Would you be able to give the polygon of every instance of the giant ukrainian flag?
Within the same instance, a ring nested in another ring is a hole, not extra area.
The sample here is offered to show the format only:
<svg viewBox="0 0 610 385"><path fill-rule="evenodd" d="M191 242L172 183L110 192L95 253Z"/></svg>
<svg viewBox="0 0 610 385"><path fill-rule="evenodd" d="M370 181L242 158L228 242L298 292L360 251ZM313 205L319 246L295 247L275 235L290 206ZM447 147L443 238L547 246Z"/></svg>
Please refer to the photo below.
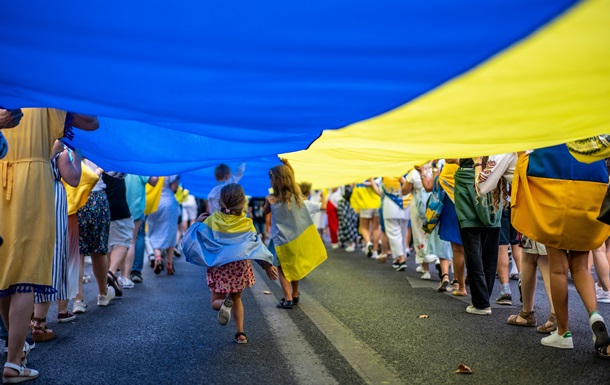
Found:
<svg viewBox="0 0 610 385"><path fill-rule="evenodd" d="M431 158L481 155L548 146L610 130L610 0L464 0L290 1L270 0L266 2L190 0L163 1L111 0L101 2L22 0L3 3L4 18L0 26L0 105L7 107L53 107L101 116L102 129L92 133L78 133L73 142L101 167L146 175L182 173L185 185L194 193L210 191L214 183L211 170L218 162L247 161L249 171L242 182L251 195L264 195L269 184L265 173L276 161L275 155L285 152L300 177L320 186L363 180L373 175L398 175L414 163Z"/></svg>

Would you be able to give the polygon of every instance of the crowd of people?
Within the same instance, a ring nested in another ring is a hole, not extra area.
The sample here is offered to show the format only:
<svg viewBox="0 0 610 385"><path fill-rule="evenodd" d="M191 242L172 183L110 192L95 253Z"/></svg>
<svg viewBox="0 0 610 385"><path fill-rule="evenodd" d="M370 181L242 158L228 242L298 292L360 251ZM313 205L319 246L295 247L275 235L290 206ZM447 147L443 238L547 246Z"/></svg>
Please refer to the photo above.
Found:
<svg viewBox="0 0 610 385"><path fill-rule="evenodd" d="M610 227L597 219L608 184L607 163L592 156L588 164L576 159L565 144L533 151L471 158L434 160L418 165L401 176L372 177L362 183L315 191L309 182L300 183L288 160L269 170L270 196L248 200L239 182L245 171L244 163L233 172L224 164L215 168L216 187L209 192L205 209L197 209L197 200L182 188L179 176L139 176L104 170L60 139L72 135L71 129L96 130L97 118L50 109L0 110L0 164L1 185L0 212L0 305L6 360L2 374L4 383L17 383L38 377L38 371L25 367L30 347L26 339L28 330L36 343L57 338L46 322L51 303L57 301L57 322L69 322L87 311L88 301L83 294L84 260L89 256L98 291L96 306L104 307L143 280L142 269L147 255L155 274L175 275L174 257L184 254L189 262L207 267L206 280L212 293L211 304L222 326L235 319L235 343L247 344L241 293L255 282L250 261L257 260L272 281L278 278L284 295L276 307L288 310L299 304L299 281L328 258L322 239L328 237L330 248L361 253L382 264L392 260L392 268L401 273L413 259L422 280L432 280L433 266L439 277L438 292L451 291L453 296L472 296L466 312L476 315L491 315L492 292L497 275L502 289L495 303L509 306L515 302L508 280L519 279L522 309L507 320L510 325L537 327L538 332L549 334L540 341L543 345L565 349L574 347L569 329L567 299L568 271L586 308L596 351L601 358L610 359L610 341L605 322L598 311L598 303L610 303ZM539 325L534 315L534 297L539 267L551 309L548 319ZM594 283L590 266L594 265L598 282ZM511 255L515 272L509 269Z"/></svg>

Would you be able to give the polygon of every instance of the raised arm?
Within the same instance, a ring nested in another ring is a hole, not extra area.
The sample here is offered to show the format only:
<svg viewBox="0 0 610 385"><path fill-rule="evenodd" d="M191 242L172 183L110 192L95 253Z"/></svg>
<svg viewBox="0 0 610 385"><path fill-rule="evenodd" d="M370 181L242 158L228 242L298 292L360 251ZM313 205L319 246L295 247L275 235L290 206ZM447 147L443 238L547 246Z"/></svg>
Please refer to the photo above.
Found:
<svg viewBox="0 0 610 385"><path fill-rule="evenodd" d="M57 166L62 179L69 185L73 187L77 187L80 181L82 171L81 168L81 163L82 157L80 151L73 151L65 148L61 141L57 140L54 145L53 152L53 156L61 152L61 154L57 161Z"/></svg>
<svg viewBox="0 0 610 385"><path fill-rule="evenodd" d="M475 187L478 195L483 195L495 189L500 180L516 157L515 153L504 154L490 157L484 169L481 164L482 158L473 158L475 165Z"/></svg>

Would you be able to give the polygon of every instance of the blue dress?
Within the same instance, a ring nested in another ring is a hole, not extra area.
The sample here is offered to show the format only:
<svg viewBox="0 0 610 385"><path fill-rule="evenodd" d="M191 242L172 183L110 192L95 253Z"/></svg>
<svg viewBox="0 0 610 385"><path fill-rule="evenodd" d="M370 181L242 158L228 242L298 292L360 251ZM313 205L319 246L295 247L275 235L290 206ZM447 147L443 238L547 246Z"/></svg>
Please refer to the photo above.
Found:
<svg viewBox="0 0 610 385"><path fill-rule="evenodd" d="M178 229L178 220L180 208L173 192L170 187L172 183L178 180L178 176L175 175L164 178L164 183L160 200L158 210L148 216L148 222L149 230L148 235L151 246L155 249L165 249L175 246L177 229Z"/></svg>

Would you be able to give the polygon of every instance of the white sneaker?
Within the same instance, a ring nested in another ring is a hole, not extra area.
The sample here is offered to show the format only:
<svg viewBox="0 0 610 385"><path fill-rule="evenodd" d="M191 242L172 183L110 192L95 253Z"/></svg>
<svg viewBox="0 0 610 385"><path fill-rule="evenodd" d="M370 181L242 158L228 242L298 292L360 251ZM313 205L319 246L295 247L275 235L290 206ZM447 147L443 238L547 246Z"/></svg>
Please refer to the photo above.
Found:
<svg viewBox="0 0 610 385"><path fill-rule="evenodd" d="M608 346L610 343L610 338L603 317L597 312L590 316L589 320L589 324L593 334L593 340L596 350L602 347Z"/></svg>
<svg viewBox="0 0 610 385"><path fill-rule="evenodd" d="M98 295L98 298L97 305L103 307L108 305L111 300L115 298L115 291L113 287L108 285L107 290L107 294L105 295Z"/></svg>
<svg viewBox="0 0 610 385"><path fill-rule="evenodd" d="M75 300L73 308L72 313L77 314L84 314L86 311L87 304L83 301L79 300Z"/></svg>
<svg viewBox="0 0 610 385"><path fill-rule="evenodd" d="M563 336L558 334L558 330L552 332L549 336L541 339L541 343L546 346L553 347L561 349L573 349L573 344L572 333L568 330Z"/></svg>
<svg viewBox="0 0 610 385"><path fill-rule="evenodd" d="M355 250L355 244L353 243L351 244L347 247L345 249L346 252L354 252Z"/></svg>
<svg viewBox="0 0 610 385"><path fill-rule="evenodd" d="M421 264L417 266L416 271L417 272L422 274L426 272L425 271L421 265Z"/></svg>
<svg viewBox="0 0 610 385"><path fill-rule="evenodd" d="M118 279L124 289L130 289L134 288L135 285L133 281L129 278L120 276Z"/></svg>
<svg viewBox="0 0 610 385"><path fill-rule="evenodd" d="M425 280L430 280L431 278L430 272L429 271L425 271L427 272L424 272L420 278L420 279Z"/></svg>
<svg viewBox="0 0 610 385"><path fill-rule="evenodd" d="M367 242L367 243L363 249L363 250L367 256L367 257L371 258L373 253L373 243L371 242Z"/></svg>
<svg viewBox="0 0 610 385"><path fill-rule="evenodd" d="M223 326L227 325L229 322L231 318L231 312L233 304L233 301L231 297L227 295L227 296L223 302L220 309L219 308L218 316L217 318L219 323Z"/></svg>
<svg viewBox="0 0 610 385"><path fill-rule="evenodd" d="M604 291L601 287L596 284L596 294L597 302L602 303L610 303L610 290L608 291Z"/></svg>
<svg viewBox="0 0 610 385"><path fill-rule="evenodd" d="M432 254L426 254L423 258L424 262L427 263L434 263L438 258L436 255Z"/></svg>
<svg viewBox="0 0 610 385"><path fill-rule="evenodd" d="M466 312L470 314L481 315L490 315L493 313L492 312L491 308L479 309L473 306L474 305L470 305L466 308Z"/></svg>
<svg viewBox="0 0 610 385"><path fill-rule="evenodd" d="M378 257L378 253L377 251L373 251L371 255L371 259L377 259Z"/></svg>
<svg viewBox="0 0 610 385"><path fill-rule="evenodd" d="M337 249L339 248L339 244L337 243L332 243L331 246L332 249Z"/></svg>

